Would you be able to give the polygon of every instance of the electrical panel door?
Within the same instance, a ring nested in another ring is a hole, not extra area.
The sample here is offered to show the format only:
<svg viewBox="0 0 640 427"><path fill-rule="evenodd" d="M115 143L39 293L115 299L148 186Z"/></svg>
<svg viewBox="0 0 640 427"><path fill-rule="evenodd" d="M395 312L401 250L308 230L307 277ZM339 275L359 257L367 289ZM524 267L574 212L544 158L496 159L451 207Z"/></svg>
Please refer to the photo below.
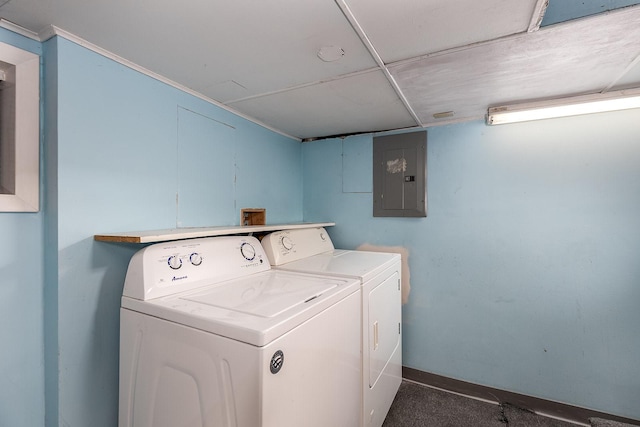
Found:
<svg viewBox="0 0 640 427"><path fill-rule="evenodd" d="M426 131L409 133L383 136L373 138L373 189L374 193L373 202L373 217L426 217L426 149L427 135Z"/></svg>

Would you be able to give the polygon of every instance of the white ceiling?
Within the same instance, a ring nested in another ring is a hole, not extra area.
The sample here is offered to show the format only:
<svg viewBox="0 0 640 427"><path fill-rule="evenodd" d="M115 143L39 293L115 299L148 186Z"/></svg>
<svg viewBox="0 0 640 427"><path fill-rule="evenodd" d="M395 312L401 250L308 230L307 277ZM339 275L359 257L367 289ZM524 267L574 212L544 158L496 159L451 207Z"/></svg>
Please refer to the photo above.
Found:
<svg viewBox="0 0 640 427"><path fill-rule="evenodd" d="M303 139L446 123L481 118L489 106L516 101L597 92L640 85L640 5L539 29L546 0L401 0L288 0L256 1L187 0L180 2L161 0L0 0L0 16L44 38L54 33L80 39L255 120L282 133ZM319 48L332 45L344 49L344 56L336 62L323 62L317 56ZM454 116L437 119L432 114L452 111Z"/></svg>

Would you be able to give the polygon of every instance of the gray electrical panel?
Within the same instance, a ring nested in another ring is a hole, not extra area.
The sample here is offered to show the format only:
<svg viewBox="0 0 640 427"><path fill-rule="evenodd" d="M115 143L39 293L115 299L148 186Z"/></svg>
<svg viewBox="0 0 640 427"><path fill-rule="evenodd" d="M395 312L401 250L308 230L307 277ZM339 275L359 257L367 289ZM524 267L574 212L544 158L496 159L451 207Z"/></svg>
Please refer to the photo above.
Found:
<svg viewBox="0 0 640 427"><path fill-rule="evenodd" d="M427 131L416 132L376 137L373 138L373 217L426 217L427 196L426 191L426 153Z"/></svg>

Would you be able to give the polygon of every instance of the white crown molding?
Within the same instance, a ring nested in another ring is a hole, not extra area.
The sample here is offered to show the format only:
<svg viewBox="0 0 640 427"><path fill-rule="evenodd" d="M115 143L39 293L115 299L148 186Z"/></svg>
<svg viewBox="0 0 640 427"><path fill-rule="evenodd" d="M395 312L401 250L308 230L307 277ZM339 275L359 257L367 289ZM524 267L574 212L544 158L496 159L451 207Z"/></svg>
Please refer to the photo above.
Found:
<svg viewBox="0 0 640 427"><path fill-rule="evenodd" d="M64 38L109 59L152 78L223 109L233 114L269 130L297 141L301 141L301 138L290 135L240 112L228 106L206 96L165 77L98 46L58 27L51 25L38 33L40 41L45 41L55 36Z"/></svg>
<svg viewBox="0 0 640 427"><path fill-rule="evenodd" d="M21 35L30 39L37 41L41 41L41 40L38 34L34 32L5 19L6 18L0 18L0 27Z"/></svg>

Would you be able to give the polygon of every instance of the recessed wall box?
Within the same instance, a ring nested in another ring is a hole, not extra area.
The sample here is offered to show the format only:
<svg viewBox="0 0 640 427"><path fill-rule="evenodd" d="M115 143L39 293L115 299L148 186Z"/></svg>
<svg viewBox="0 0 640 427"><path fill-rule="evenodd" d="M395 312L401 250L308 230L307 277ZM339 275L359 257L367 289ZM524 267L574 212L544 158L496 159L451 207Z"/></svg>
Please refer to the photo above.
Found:
<svg viewBox="0 0 640 427"><path fill-rule="evenodd" d="M426 217L427 207L426 178L426 153L427 135L426 131L373 137L373 217Z"/></svg>
<svg viewBox="0 0 640 427"><path fill-rule="evenodd" d="M245 226L252 225L266 225L266 208L245 208L241 210L241 225Z"/></svg>

